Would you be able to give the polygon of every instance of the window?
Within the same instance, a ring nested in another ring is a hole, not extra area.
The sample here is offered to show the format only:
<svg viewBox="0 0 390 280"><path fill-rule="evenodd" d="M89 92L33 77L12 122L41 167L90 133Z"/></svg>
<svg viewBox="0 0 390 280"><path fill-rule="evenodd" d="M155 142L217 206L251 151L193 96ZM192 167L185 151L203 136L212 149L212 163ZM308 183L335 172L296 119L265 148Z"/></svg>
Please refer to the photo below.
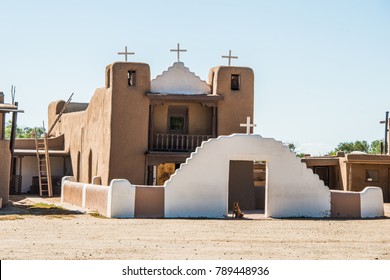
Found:
<svg viewBox="0 0 390 280"><path fill-rule="evenodd" d="M168 110L168 123L167 125L169 134L187 134L188 118L188 108L184 107L169 107Z"/></svg>
<svg viewBox="0 0 390 280"><path fill-rule="evenodd" d="M110 86L111 82L110 84L111 75L111 71L112 70L108 69L107 73L106 82L107 80L106 84L107 88L110 88L111 84Z"/></svg>
<svg viewBox="0 0 390 280"><path fill-rule="evenodd" d="M135 86L136 84L136 71L131 70L129 71L128 72L128 85L131 86Z"/></svg>
<svg viewBox="0 0 390 280"><path fill-rule="evenodd" d="M236 74L232 74L231 77L231 90L240 90L240 75Z"/></svg>
<svg viewBox="0 0 390 280"><path fill-rule="evenodd" d="M369 182L378 182L379 180L379 171L377 170L366 170L366 181Z"/></svg>

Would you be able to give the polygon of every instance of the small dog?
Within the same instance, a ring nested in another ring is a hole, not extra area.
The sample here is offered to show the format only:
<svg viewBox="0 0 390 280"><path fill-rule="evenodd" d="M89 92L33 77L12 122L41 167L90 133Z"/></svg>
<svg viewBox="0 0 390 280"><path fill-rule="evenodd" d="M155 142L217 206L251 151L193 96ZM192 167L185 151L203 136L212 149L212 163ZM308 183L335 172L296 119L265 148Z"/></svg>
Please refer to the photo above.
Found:
<svg viewBox="0 0 390 280"><path fill-rule="evenodd" d="M233 217L236 218L242 218L244 217L244 213L241 210L239 206L238 202L234 202L233 205Z"/></svg>

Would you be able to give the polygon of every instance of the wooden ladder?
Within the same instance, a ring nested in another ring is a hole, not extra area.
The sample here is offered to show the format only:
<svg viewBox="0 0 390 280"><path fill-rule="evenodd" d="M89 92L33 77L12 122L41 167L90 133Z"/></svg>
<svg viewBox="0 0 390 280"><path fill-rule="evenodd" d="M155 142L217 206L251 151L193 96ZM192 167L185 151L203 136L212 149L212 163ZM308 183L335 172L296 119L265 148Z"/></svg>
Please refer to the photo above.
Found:
<svg viewBox="0 0 390 280"><path fill-rule="evenodd" d="M43 193L47 193L48 197L53 196L52 190L51 173L50 161L49 157L48 144L48 138L46 132L43 139L37 139L36 134L35 135L36 152L38 168L39 182L39 193L42 197Z"/></svg>
<svg viewBox="0 0 390 280"><path fill-rule="evenodd" d="M62 108L60 112L47 133L44 133L44 139L38 139L35 132L36 153L38 166L39 184L39 193L41 197L45 191L49 197L53 196L52 188L51 171L48 140L50 134L60 119L62 115L65 111L71 100L74 93L73 92L67 101Z"/></svg>

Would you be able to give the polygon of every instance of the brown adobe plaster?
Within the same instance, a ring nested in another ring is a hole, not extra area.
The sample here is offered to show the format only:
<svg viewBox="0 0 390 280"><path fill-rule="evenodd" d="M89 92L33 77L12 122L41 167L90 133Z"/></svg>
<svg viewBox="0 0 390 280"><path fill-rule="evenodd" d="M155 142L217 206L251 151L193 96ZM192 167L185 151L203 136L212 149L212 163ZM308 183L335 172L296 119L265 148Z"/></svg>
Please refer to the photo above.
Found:
<svg viewBox="0 0 390 280"><path fill-rule="evenodd" d="M245 122L248 115L253 122L254 100L254 74L252 69L247 67L236 67L218 66L220 67L215 67L210 70L208 78L209 82L212 86L212 91L213 95L218 95L223 96L224 100L218 104L217 116L218 118L217 135L228 135L239 132L245 133L246 129L244 128L240 128L240 124ZM240 75L240 90L231 90L231 75L233 74Z"/></svg>
<svg viewBox="0 0 390 280"><path fill-rule="evenodd" d="M10 142L7 140L0 140L0 153L1 157L0 164L0 196L2 199L2 207L6 206L8 204L9 198L9 192L10 170L10 164L11 156L9 148Z"/></svg>
<svg viewBox="0 0 390 280"><path fill-rule="evenodd" d="M254 99L253 84L253 72L250 68L242 67L216 67L210 71L215 73L214 91L212 95L197 96L163 95L150 94L150 69L148 64L139 63L116 62L106 67L105 78L105 87L97 89L89 104L72 103L52 132L53 136L64 135L64 151L70 154L74 176L79 182L90 183L93 177L100 176L102 185L109 185L111 180L116 178L127 179L133 184L141 185L145 183L147 165L152 159L151 155L144 156L148 152L149 136L149 107L155 100L159 105L155 106L155 132L166 133L167 123L167 116L158 111L166 112L168 106L185 106L189 108L189 133L194 134L211 134L214 119L216 121L215 126L218 130L216 135L227 135L246 131L239 124L245 122L247 116L253 117L253 103ZM49 104L48 112L49 126L50 128L65 101L56 101ZM241 74L241 89L237 91L230 91L230 74ZM135 86L128 85L128 71L136 71Z"/></svg>

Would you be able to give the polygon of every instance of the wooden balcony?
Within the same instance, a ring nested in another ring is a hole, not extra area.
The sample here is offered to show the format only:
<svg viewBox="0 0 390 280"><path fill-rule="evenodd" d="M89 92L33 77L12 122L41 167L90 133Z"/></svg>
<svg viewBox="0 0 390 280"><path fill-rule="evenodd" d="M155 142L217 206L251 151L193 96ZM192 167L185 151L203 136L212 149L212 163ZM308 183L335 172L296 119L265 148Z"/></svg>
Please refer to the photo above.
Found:
<svg viewBox="0 0 390 280"><path fill-rule="evenodd" d="M202 142L212 138L212 135L196 135L174 134L154 134L153 144L152 151L171 151L188 152L195 151L196 147L200 146Z"/></svg>

